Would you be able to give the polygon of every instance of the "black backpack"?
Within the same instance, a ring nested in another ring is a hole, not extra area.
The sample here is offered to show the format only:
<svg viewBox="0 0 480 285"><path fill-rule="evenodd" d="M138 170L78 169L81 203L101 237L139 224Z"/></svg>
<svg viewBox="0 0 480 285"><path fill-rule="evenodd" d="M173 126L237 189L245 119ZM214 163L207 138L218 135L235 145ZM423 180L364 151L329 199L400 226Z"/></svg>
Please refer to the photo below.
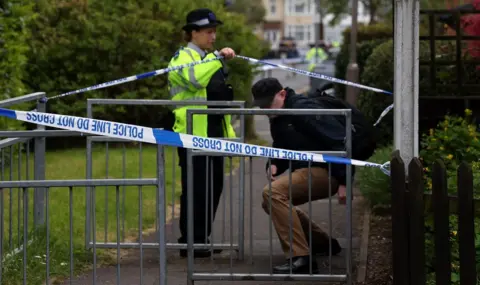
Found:
<svg viewBox="0 0 480 285"><path fill-rule="evenodd" d="M377 135L376 130L372 123L367 120L363 113L359 110L345 101L320 91L319 93L318 91L308 96L322 102L322 105L328 108L337 109L352 109L352 158L359 160L368 160L373 154L377 146ZM334 116L345 126L346 120L345 116Z"/></svg>

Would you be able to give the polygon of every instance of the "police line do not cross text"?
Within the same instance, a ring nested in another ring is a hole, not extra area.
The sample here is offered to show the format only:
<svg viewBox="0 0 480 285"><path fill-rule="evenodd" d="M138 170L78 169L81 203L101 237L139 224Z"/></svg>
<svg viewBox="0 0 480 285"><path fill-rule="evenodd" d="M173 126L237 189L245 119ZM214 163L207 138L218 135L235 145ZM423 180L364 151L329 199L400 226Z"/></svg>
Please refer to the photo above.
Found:
<svg viewBox="0 0 480 285"><path fill-rule="evenodd" d="M213 151L243 155L259 156L264 157L271 158L295 160L304 161L313 161L313 154L309 154L302 152L278 149L247 144L236 142L225 141L211 138L207 138L199 137L194 136L192 139L193 147L209 151Z"/></svg>
<svg viewBox="0 0 480 285"><path fill-rule="evenodd" d="M144 129L145 128L126 124L105 121L93 119L58 115L44 114L33 113L27 112L26 118L29 122L36 123L45 123L54 127L74 129L80 131L88 131L100 134L108 134L127 139L143 139L144 135Z"/></svg>

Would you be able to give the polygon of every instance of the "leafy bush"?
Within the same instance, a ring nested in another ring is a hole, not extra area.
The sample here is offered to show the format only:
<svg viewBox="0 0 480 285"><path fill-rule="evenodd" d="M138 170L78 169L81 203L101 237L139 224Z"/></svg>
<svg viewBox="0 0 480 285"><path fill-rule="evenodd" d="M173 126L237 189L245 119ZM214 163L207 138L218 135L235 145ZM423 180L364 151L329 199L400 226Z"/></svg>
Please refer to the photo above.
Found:
<svg viewBox="0 0 480 285"><path fill-rule="evenodd" d="M480 135L477 131L476 125L472 123L471 110L467 109L464 117L446 115L443 121L439 122L435 129L430 129L428 133L423 135L421 140L422 150L420 154L424 166L426 191L430 192L432 190L431 169L436 159L442 159L447 169L447 176L448 190L451 195L457 196L457 169L462 160L471 164L473 176L474 194L475 199L480 199L480 162L478 162L480 155ZM458 229L458 219L456 215L450 215L450 236L452 263L452 273L451 284L459 285L459 252L457 231ZM426 233L425 237L427 270L428 275L427 284L435 284L434 277L434 230L432 214L426 218ZM480 270L480 219L475 219L476 238L477 266Z"/></svg>
<svg viewBox="0 0 480 285"><path fill-rule="evenodd" d="M189 10L200 7L210 7L225 24L218 29L217 48L230 46L239 54L259 58L263 52L260 47L260 42L254 34L250 26L246 25L244 16L236 13L231 13L224 10L224 1L201 0L197 1L177 0L155 1L151 0L139 1L130 0L120 1L92 1L86 6L83 1L63 1L43 0L38 3L39 16L30 28L35 32L31 43L32 49L29 55L28 84L31 90L44 91L50 96L92 85L166 67L170 59L181 45L185 45L181 28L184 24L186 15ZM168 99L167 79L165 75L136 81L82 94L73 95L49 101L48 111L63 114L85 116L86 109L85 98L148 99ZM103 119L157 127L169 127L166 123L168 117L166 108L143 106L130 107L126 106L96 106L94 116ZM250 100L249 89L253 78L252 67L246 60L237 59L229 62L230 80L237 100Z"/></svg>
<svg viewBox="0 0 480 285"><path fill-rule="evenodd" d="M360 24L357 30L357 44L364 41L368 41L380 39L385 39L383 40L391 39L393 35L393 31L391 26L384 23L378 23L370 25ZM343 42L344 46L350 42L350 34L351 28L349 27L342 32Z"/></svg>
<svg viewBox="0 0 480 285"><path fill-rule="evenodd" d="M393 81L394 71L393 41L390 40L378 46L374 50L368 58L361 77L361 83L365 85L374 87L389 91L393 91L394 86ZM362 89L358 98L357 105L362 112L369 118L375 121L386 107L393 103L393 96L378 93ZM378 129L380 145L387 145L391 143L393 139L393 112L391 111L376 128ZM428 85L428 74L425 74L426 67L422 66L420 69L420 94L425 91ZM421 42L420 47L420 58L424 59L428 54L427 42Z"/></svg>
<svg viewBox="0 0 480 285"><path fill-rule="evenodd" d="M365 167L358 167L357 172L358 186L362 194L369 202L371 207L384 206L389 206L391 198L390 183L390 178L386 175L375 168ZM384 163L391 160L392 146L387 146L389 147L378 148L369 160L369 161L379 163Z"/></svg>
<svg viewBox="0 0 480 285"><path fill-rule="evenodd" d="M364 72L364 68L366 64L368 58L375 48L381 44L386 40L382 39L377 39L375 40L370 40L361 42L357 44L357 62L359 69L359 78L361 78L361 74ZM349 62L349 54L350 46L343 44L340 51L337 56L335 64L335 77L340 78L346 78L347 69ZM337 96L341 98L345 98L346 92L346 85L342 84L336 84L335 89Z"/></svg>
<svg viewBox="0 0 480 285"><path fill-rule="evenodd" d="M357 63L359 67L359 78L360 78L364 68L366 60L372 52L374 48L392 37L392 31L391 27L382 23L371 25L359 25L357 33ZM343 40L341 49L337 57L335 65L335 76L338 78L346 78L346 74L349 61L350 39L350 27L342 31ZM346 92L346 86L342 84L336 84L335 89L337 95L341 98L345 98Z"/></svg>
<svg viewBox="0 0 480 285"><path fill-rule="evenodd" d="M448 181L448 188L451 193L456 194L457 177L456 172L459 165L463 160L471 164L474 175L474 194L480 198L480 168L480 162L478 162L480 155L480 135L477 131L476 125L472 121L471 114L471 110L465 109L465 117L453 116L447 115L444 120L439 123L436 129L430 129L429 133L422 136L421 144L422 148L420 155L423 163L427 181L427 189L431 191L431 179L430 175L431 169L436 159L442 159L447 169Z"/></svg>

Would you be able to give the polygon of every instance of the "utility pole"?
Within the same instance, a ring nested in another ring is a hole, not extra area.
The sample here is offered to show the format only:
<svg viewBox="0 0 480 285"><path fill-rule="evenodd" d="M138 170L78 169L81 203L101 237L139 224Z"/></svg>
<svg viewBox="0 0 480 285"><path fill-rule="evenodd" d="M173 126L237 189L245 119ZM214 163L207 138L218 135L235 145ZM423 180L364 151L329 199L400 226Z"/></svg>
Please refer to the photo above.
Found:
<svg viewBox="0 0 480 285"><path fill-rule="evenodd" d="M419 116L418 112L419 96L419 8L419 0L395 0L394 13L394 101L394 145L395 149L399 150L408 172L408 165L413 158L418 156L418 143L419 139L418 134L418 122Z"/></svg>
<svg viewBox="0 0 480 285"><path fill-rule="evenodd" d="M357 63L356 54L357 37L358 23L358 0L352 0L352 10L350 36L350 53L349 64L347 68L346 80L352 82L358 83L359 79L359 68ZM351 86L346 86L346 101L356 107L356 102L358 95L359 89Z"/></svg>

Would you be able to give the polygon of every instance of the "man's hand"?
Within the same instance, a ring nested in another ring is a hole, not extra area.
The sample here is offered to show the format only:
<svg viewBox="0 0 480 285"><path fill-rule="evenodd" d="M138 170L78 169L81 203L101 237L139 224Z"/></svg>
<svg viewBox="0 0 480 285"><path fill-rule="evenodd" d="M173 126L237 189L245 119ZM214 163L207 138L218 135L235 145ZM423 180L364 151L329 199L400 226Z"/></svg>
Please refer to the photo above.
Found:
<svg viewBox="0 0 480 285"><path fill-rule="evenodd" d="M272 164L270 169L267 169L267 179L269 179L270 181L274 181L277 179L273 176L276 175L277 171L277 167L276 166ZM271 172L270 170L271 168Z"/></svg>
<svg viewBox="0 0 480 285"><path fill-rule="evenodd" d="M226 59L230 59L234 57L235 57L235 53L233 49L226 47L224 48L219 51L220 55L221 55Z"/></svg>

